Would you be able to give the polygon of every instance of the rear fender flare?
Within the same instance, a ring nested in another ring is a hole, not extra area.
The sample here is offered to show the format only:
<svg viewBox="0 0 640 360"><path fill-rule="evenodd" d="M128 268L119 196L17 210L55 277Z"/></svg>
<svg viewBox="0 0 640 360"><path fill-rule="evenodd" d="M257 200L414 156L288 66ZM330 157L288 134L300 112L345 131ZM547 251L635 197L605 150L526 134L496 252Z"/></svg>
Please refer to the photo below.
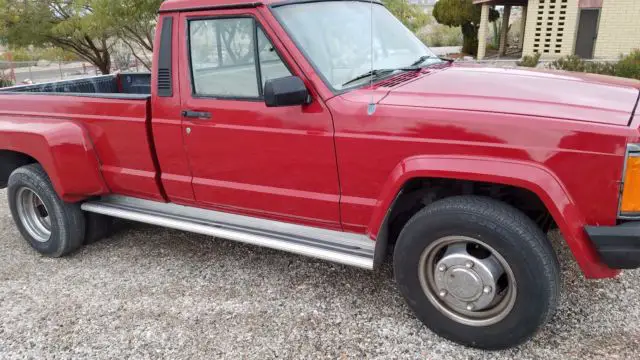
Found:
<svg viewBox="0 0 640 360"><path fill-rule="evenodd" d="M92 142L86 129L73 121L65 120L52 121L22 117L19 122L0 117L0 150L7 150L25 154L35 159L44 168L52 183L56 192L64 201L73 202L92 196L108 193L109 191L102 177L100 170L100 164Z"/></svg>

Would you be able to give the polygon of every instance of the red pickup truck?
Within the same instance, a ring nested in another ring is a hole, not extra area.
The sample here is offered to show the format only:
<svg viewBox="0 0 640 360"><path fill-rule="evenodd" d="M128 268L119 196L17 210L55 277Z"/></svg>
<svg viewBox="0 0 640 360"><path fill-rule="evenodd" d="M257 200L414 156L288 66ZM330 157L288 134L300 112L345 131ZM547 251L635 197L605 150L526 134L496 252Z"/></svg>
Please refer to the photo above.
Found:
<svg viewBox="0 0 640 360"><path fill-rule="evenodd" d="M510 347L528 340L552 315L559 299L560 277L557 257L545 233L558 227L586 278L611 278L622 269L640 267L640 82L593 75L458 65L438 58L380 4L360 1L259 0L167 0L160 9L153 73L117 75L10 88L0 92L0 186L7 187L10 210L23 237L41 254L58 258L108 234L110 219L116 217L258 245L373 270L391 253L397 285L417 317L438 334L465 345L489 349Z"/></svg>

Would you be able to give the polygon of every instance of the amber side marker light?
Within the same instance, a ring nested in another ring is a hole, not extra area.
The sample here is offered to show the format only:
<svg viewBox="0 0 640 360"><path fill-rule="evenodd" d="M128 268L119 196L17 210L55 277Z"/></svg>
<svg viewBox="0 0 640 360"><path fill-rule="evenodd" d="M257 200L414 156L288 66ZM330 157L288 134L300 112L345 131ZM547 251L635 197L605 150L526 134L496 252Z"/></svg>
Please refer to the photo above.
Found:
<svg viewBox="0 0 640 360"><path fill-rule="evenodd" d="M620 215L640 214L640 146L633 144L628 146L626 159L625 170L623 177L623 186L620 204Z"/></svg>

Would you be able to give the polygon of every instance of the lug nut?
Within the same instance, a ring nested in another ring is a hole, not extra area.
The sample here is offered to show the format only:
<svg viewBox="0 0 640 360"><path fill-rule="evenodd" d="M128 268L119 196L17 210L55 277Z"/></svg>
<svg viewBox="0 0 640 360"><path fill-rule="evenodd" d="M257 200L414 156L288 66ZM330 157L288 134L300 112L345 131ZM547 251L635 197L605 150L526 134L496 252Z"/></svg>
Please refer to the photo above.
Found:
<svg viewBox="0 0 640 360"><path fill-rule="evenodd" d="M441 264L440 266L439 264L438 271L443 272L444 272L448 269L447 268L444 264Z"/></svg>
<svg viewBox="0 0 640 360"><path fill-rule="evenodd" d="M474 263L472 261L468 261L468 263L467 261L465 265L466 267L466 268L470 269L474 267Z"/></svg>
<svg viewBox="0 0 640 360"><path fill-rule="evenodd" d="M474 304L470 303L468 304L467 304L466 308L469 312L470 311L474 310L475 307Z"/></svg>
<svg viewBox="0 0 640 360"><path fill-rule="evenodd" d="M447 291L446 290L442 290L439 292L439 296L441 297L445 297L447 295Z"/></svg>
<svg viewBox="0 0 640 360"><path fill-rule="evenodd" d="M484 293L487 294L491 293L492 289L490 286L485 286L483 290Z"/></svg>

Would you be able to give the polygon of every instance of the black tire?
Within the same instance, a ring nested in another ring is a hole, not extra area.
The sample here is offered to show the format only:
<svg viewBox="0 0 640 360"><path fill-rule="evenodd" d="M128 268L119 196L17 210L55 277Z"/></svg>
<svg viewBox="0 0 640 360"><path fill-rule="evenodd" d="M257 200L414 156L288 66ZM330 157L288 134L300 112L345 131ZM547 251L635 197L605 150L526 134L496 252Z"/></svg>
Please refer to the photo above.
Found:
<svg viewBox="0 0 640 360"><path fill-rule="evenodd" d="M108 216L103 215L94 213L85 213L86 228L85 239L84 244L92 244L110 236L112 232L113 226L113 218Z"/></svg>
<svg viewBox="0 0 640 360"><path fill-rule="evenodd" d="M544 234L531 219L516 209L504 203L488 198L473 196L459 196L437 201L418 212L405 226L397 242L394 254L394 269L396 281L409 306L423 323L436 333L461 345L491 350L509 348L527 341L548 321L555 311L560 293L559 264L551 245ZM511 310L505 310L505 317L495 323L484 326L464 324L446 315L430 301L423 288L419 273L421 255L431 244L447 236L463 236L480 240L497 251L511 268L515 281L516 294Z"/></svg>
<svg viewBox="0 0 640 360"><path fill-rule="evenodd" d="M83 243L85 232L85 219L79 204L72 204L63 202L56 193L44 169L38 164L32 164L17 169L11 175L8 182L8 200L12 216L22 236L37 252L49 257L61 257L76 251ZM22 189L30 190L37 196L45 207L50 224L50 234L47 240L37 240L27 229L19 214L18 205L19 198L17 193L26 191Z"/></svg>

